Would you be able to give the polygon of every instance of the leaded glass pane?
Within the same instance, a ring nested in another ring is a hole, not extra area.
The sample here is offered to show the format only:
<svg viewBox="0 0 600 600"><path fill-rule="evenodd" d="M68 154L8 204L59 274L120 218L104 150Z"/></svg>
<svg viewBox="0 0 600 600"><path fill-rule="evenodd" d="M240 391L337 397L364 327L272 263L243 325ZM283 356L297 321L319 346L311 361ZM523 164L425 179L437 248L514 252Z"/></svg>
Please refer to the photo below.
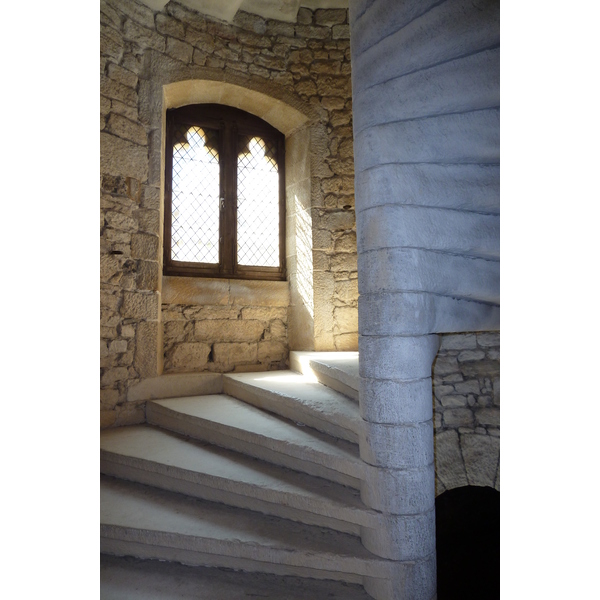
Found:
<svg viewBox="0 0 600 600"><path fill-rule="evenodd" d="M171 247L171 259L178 261L219 264L219 197L220 187L218 141L218 131L187 125L181 125L176 129L173 146Z"/></svg>
<svg viewBox="0 0 600 600"><path fill-rule="evenodd" d="M279 176L276 158L276 144L258 137L244 136L239 139L237 167L238 188L237 217L237 263L244 266L279 267Z"/></svg>

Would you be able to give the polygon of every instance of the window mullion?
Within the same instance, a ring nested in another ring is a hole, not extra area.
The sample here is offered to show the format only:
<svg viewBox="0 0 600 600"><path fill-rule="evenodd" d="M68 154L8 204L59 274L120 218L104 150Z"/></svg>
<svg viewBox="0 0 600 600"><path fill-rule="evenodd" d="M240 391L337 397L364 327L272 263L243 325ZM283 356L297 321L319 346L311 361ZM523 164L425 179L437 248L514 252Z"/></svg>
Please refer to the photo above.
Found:
<svg viewBox="0 0 600 600"><path fill-rule="evenodd" d="M230 123L223 123L223 152L222 175L223 187L221 217L221 245L222 251L221 268L224 276L230 276L234 274L236 231L235 215L236 191L236 128Z"/></svg>

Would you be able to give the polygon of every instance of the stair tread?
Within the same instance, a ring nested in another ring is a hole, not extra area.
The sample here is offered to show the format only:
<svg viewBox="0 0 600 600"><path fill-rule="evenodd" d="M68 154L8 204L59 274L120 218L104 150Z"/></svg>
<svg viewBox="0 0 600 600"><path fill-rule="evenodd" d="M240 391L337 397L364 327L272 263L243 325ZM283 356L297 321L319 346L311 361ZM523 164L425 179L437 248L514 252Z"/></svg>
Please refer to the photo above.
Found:
<svg viewBox="0 0 600 600"><path fill-rule="evenodd" d="M300 426L282 417L271 414L225 394L216 395L198 396L160 400L153 401L153 403L180 414L205 420L237 430L282 442L289 446L298 445L354 464L361 468L358 445L332 437L307 427Z"/></svg>
<svg viewBox="0 0 600 600"><path fill-rule="evenodd" d="M335 376L341 382L358 391L360 380L359 371L358 352L350 352L346 353L316 353L310 359L310 363L313 368L318 368ZM348 356L333 356L331 355L344 354Z"/></svg>
<svg viewBox="0 0 600 600"><path fill-rule="evenodd" d="M322 419L337 427L341 427L347 429L354 434L350 441L357 441L359 432L362 426L362 421L357 403L347 396L320 383L313 381L296 372L288 370L264 373L252 373L230 374L224 376L225 391L230 394L234 394L232 387L227 387L230 381L236 382L251 389L258 390L263 394L258 399L260 406L269 410L273 410L290 417L301 419L305 416L316 418L309 424L318 427L317 420ZM271 397L271 403L265 395L264 391Z"/></svg>
<svg viewBox="0 0 600 600"><path fill-rule="evenodd" d="M390 562L377 557L366 550L357 537L347 534L202 500L140 484L101 476L101 522L104 537L117 537L136 542L147 540L154 545L166 545L218 555L234 556L256 560L278 560L285 564L298 564L324 570L346 571L358 574L372 574L377 577L386 576Z"/></svg>
<svg viewBox="0 0 600 600"><path fill-rule="evenodd" d="M327 598L331 600L373 600L360 585L328 580L317 580L288 576L281 576L263 573L249 573L205 567L192 567L176 563L171 563L154 560L142 560L131 557L121 557L101 555L100 566L101 596L103 600L244 600L253 597L269 600L281 600L283 589L286 600L305 600L309 598Z"/></svg>
<svg viewBox="0 0 600 600"><path fill-rule="evenodd" d="M196 481L200 480L205 484L241 494L321 514L325 510L330 516L364 525L375 525L376 514L363 505L358 491L323 479L275 465L229 450L188 438L148 425L138 425L107 430L101 432L101 449L104 454L109 453L113 459L125 461L139 467L174 476L173 469L179 470L181 478Z"/></svg>

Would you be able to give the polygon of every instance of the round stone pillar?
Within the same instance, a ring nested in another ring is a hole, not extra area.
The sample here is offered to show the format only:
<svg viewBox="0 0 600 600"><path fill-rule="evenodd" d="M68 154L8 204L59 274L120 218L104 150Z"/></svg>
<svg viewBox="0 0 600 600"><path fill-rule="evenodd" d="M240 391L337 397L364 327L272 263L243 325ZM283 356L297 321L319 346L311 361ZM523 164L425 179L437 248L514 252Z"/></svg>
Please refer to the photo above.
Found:
<svg viewBox="0 0 600 600"><path fill-rule="evenodd" d="M367 466L361 494L364 502L382 515L378 528L361 530L362 543L375 554L398 562L391 580L365 579L365 589L378 600L431 600L436 596L435 533L435 482L431 370L438 348L438 333L498 329L499 323L499 0L350 0L356 213L359 299L360 408L365 427L360 437L360 453Z"/></svg>

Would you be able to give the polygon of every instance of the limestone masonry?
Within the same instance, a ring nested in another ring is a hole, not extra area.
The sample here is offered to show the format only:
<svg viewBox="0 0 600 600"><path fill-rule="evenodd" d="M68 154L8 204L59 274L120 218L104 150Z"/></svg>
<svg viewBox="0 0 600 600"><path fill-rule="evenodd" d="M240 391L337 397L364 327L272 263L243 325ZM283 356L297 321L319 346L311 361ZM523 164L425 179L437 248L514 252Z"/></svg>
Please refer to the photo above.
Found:
<svg viewBox="0 0 600 600"><path fill-rule="evenodd" d="M147 86L159 83L157 63L176 81L191 77L224 81L263 91L294 104L311 118L309 149L288 148L288 157L296 166L296 156L308 151L309 189L307 210L288 211L288 221L307 219L312 285L314 295L312 345L313 350L356 350L358 346L358 296L349 25L347 10L299 10L297 23L282 23L239 11L232 26L211 20L172 1L159 13L131 0L105 0L101 1L101 204L101 425L105 427L144 422L144 400L127 398L129 387L158 374L155 348L164 373L253 371L289 368L288 350L295 347L289 325L292 308L288 282L254 282L162 277L162 219L160 169L161 128L149 116ZM499 486L499 333L478 333L441 335L441 346L433 367L434 418L438 493L462 484ZM300 255L299 241L288 238L288 255Z"/></svg>

